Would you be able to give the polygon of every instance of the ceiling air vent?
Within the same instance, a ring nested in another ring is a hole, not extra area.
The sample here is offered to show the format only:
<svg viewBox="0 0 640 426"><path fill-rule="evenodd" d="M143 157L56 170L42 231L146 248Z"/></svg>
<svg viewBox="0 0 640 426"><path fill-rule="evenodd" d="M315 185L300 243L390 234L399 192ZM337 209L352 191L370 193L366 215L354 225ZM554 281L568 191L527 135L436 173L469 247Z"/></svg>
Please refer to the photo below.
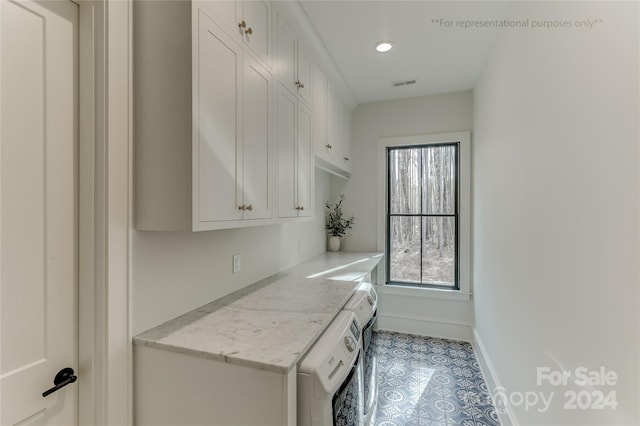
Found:
<svg viewBox="0 0 640 426"><path fill-rule="evenodd" d="M394 87L398 87L407 85L411 85L416 83L416 80L414 79L412 80L407 80L392 82L392 86Z"/></svg>

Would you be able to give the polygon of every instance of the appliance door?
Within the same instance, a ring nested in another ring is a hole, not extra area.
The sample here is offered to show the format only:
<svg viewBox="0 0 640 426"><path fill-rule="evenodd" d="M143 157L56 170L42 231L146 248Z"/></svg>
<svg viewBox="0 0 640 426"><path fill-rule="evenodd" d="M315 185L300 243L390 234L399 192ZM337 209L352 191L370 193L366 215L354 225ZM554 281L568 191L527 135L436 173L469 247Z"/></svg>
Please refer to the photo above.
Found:
<svg viewBox="0 0 640 426"><path fill-rule="evenodd" d="M373 313L371 318L363 328L362 334L363 336L363 348L366 353L370 345L372 336L373 328L377 319L377 308Z"/></svg>
<svg viewBox="0 0 640 426"><path fill-rule="evenodd" d="M374 389L376 385L375 380L376 371L375 370L376 360L374 352L374 347L371 343L372 334L374 325L377 319L377 309L370 320L363 329L363 349L364 357L363 364L364 376L363 380L364 388L364 415L366 416L371 408L373 407L375 395Z"/></svg>
<svg viewBox="0 0 640 426"><path fill-rule="evenodd" d="M363 415L362 411L363 405L361 383L361 359L359 354L356 360L345 380L332 399L333 415L333 426L361 426L363 422Z"/></svg>

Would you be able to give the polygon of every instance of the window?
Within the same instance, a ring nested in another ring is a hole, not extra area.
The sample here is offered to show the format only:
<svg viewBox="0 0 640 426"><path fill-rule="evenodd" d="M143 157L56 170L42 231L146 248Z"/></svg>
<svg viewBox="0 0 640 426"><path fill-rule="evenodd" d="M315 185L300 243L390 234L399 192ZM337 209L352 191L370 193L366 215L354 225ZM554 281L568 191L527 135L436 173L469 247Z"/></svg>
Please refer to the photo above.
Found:
<svg viewBox="0 0 640 426"><path fill-rule="evenodd" d="M411 146L387 147L387 249L387 284L420 285L459 289L458 262L458 143Z"/></svg>
<svg viewBox="0 0 640 426"><path fill-rule="evenodd" d="M378 249L385 252L385 284L390 294L410 294L439 297L468 298L470 291L470 132L453 133L381 139L379 143L379 165L381 172L378 181L379 198L378 233Z"/></svg>

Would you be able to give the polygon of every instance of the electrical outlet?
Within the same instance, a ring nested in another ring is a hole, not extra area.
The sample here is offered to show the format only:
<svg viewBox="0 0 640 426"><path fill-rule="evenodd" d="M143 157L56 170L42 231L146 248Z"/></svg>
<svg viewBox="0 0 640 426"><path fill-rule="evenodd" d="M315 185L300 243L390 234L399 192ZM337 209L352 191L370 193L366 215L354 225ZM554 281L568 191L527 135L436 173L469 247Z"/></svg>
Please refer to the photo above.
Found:
<svg viewBox="0 0 640 426"><path fill-rule="evenodd" d="M240 254L234 254L232 257L233 271L234 275L236 273L239 273L241 269L241 261Z"/></svg>

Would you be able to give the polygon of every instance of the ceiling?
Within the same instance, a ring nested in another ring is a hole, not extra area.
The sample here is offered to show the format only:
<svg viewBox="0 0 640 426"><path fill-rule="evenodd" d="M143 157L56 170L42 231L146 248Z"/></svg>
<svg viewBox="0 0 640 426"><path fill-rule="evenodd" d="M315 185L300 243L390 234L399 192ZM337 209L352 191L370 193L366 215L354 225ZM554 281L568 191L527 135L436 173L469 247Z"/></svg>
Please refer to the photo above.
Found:
<svg viewBox="0 0 640 426"><path fill-rule="evenodd" d="M456 20L491 20L503 18L506 14L508 2L470 1L433 1L421 0L407 1L373 0L344 1L328 0L300 0L301 5L333 58L358 103L363 103L467 90L473 88L483 68L498 30L485 28L475 29L456 28ZM374 51L375 43L384 40L392 40L395 48L390 52L381 54ZM393 87L392 82L416 79L416 84ZM451 27L447 27L448 21L453 21Z"/></svg>

